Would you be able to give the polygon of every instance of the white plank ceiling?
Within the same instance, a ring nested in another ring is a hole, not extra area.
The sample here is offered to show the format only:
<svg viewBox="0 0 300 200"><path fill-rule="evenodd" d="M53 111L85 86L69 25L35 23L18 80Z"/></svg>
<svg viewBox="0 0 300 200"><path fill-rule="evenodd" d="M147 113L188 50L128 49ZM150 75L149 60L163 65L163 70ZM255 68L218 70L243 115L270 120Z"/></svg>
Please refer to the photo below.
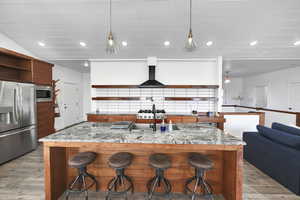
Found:
<svg viewBox="0 0 300 200"><path fill-rule="evenodd" d="M300 58L300 46L296 47L292 44L300 38L300 0L194 0L193 15L194 35L199 47L197 51L190 53L183 49L188 29L188 0L113 0L113 30L119 42L126 40L129 46L121 49L117 55L107 55L105 51L105 41L108 28L108 0L0 0L0 31L36 55L51 60L63 59L72 60L78 59L82 60L100 58L144 58L148 56L157 56L163 58L206 58L221 55L230 60L247 58L260 59L285 58L296 59ZM172 43L168 49L163 46L164 40L168 40ZM249 42L257 39L258 45L254 47L249 46ZM83 48L79 44L80 40L86 42L88 47ZM38 40L45 42L46 47L41 47L37 44ZM204 44L208 41L215 42L210 48Z"/></svg>

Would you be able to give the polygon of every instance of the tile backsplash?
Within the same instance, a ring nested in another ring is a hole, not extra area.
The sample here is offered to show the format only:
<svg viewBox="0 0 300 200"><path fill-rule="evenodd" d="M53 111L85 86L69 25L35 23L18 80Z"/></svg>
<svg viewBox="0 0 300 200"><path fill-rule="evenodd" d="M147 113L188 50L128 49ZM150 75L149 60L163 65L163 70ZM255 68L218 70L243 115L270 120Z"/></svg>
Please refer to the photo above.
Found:
<svg viewBox="0 0 300 200"><path fill-rule="evenodd" d="M188 88L180 89L182 88L93 88L93 97L140 97L142 100L134 101L93 101L93 108L97 109L101 112L120 112L137 113L141 109L151 109L152 102L146 99L146 97L153 97L157 109L165 109L167 113L191 113L192 110L196 110L199 112L217 111L217 89ZM189 101L166 101L164 98L166 97L215 97L216 100L203 101L199 100Z"/></svg>

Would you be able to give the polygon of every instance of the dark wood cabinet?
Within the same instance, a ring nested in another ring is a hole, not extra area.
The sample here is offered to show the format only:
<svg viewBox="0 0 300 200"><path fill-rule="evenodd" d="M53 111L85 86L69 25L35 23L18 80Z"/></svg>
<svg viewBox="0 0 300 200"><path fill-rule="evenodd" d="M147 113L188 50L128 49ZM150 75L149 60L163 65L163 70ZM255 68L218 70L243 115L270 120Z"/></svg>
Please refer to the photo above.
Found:
<svg viewBox="0 0 300 200"><path fill-rule="evenodd" d="M37 60L33 60L33 82L38 85L52 85L52 69L53 65L49 63L43 61Z"/></svg>
<svg viewBox="0 0 300 200"><path fill-rule="evenodd" d="M2 48L0 48L0 80L12 81L17 82L27 82L31 83L33 82L32 77L32 58L22 54Z"/></svg>
<svg viewBox="0 0 300 200"><path fill-rule="evenodd" d="M53 103L51 102L38 102L37 105L37 122L38 138L41 138L51 134L55 132L54 127L54 110Z"/></svg>
<svg viewBox="0 0 300 200"><path fill-rule="evenodd" d="M136 120L136 115L104 115L92 114L88 114L87 117L88 121L93 122L108 122L125 121L132 121Z"/></svg>

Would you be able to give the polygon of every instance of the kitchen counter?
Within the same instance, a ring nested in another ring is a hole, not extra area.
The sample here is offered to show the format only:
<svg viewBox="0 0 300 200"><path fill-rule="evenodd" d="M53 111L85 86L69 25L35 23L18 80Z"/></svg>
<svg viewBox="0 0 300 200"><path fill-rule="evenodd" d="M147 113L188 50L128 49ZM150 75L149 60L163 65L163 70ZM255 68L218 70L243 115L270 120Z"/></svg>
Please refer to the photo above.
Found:
<svg viewBox="0 0 300 200"><path fill-rule="evenodd" d="M133 113L127 112L97 112L99 113L95 112L90 112L86 114L89 115L137 115L137 112L131 112ZM195 116L190 113L174 112L169 112L165 114L168 116L168 115L183 116ZM195 117L197 117L196 115Z"/></svg>
<svg viewBox="0 0 300 200"><path fill-rule="evenodd" d="M166 121L170 120L174 123L197 123L195 122L204 123L215 123L219 129L224 130L224 126L225 120L223 116L216 116L212 117L202 116L196 116L189 113L166 113ZM136 113L108 112L100 112L98 113L94 112L90 112L92 113L87 113L87 118L89 122L107 122L128 121L133 121L137 119L137 117Z"/></svg>
<svg viewBox="0 0 300 200"><path fill-rule="evenodd" d="M176 130L169 132L161 133L158 129L158 131L154 133L150 130L134 130L130 131L125 129L110 129L112 123L100 123L86 122L67 129L63 130L51 135L44 138L39 141L42 142L90 142L113 143L142 143L165 144L205 144L228 145L243 145L245 144L242 140L225 133L219 129L213 127L207 128L207 127L195 124L177 124L180 130Z"/></svg>
<svg viewBox="0 0 300 200"><path fill-rule="evenodd" d="M213 188L213 193L217 195L222 195L227 200L242 200L242 182L243 184L242 174L243 148L244 142L216 128L210 127L202 127L194 123L184 124L177 124L180 130L164 133L157 132L155 133L151 130L134 130L110 129L112 123L96 123L86 122L63 130L39 140L44 143L45 185L45 200L57 200L64 192L67 186L76 175L76 170L72 169L67 165L67 161L78 152L89 151L96 152L98 156L94 163L88 167L88 171L96 176L96 178L100 183L100 190L106 191L106 187L110 179L115 175L115 171L108 166L107 162L109 157L113 154L119 152L131 152L134 156L133 162L128 168L125 173L132 178L136 192L146 192L147 181L154 176L154 170L149 166L148 161L150 155L154 153L164 153L171 157L172 167L166 170L166 177L170 180L172 187L172 192L183 192L183 190L186 179L194 175L194 169L187 163L187 156L189 152L199 152L205 154L213 161L214 165L213 169L207 172L206 178Z"/></svg>

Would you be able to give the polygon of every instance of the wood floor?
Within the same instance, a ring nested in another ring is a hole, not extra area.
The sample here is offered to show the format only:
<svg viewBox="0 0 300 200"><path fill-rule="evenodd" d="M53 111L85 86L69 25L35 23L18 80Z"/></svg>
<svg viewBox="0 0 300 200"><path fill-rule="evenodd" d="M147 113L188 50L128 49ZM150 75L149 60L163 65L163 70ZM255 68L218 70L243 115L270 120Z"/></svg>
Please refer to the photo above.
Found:
<svg viewBox="0 0 300 200"><path fill-rule="evenodd" d="M2 165L0 165L0 200L44 200L44 191L43 168L42 148L40 146L37 150L15 160ZM244 200L300 200L300 197L294 195L282 186L254 167L246 162L244 164ZM104 199L104 194L95 194L91 193L91 200L95 199L99 200ZM144 200L145 195L140 193L133 196L133 200ZM180 195L175 195L173 199L176 200L188 199ZM82 198L70 198L70 200L75 199L84 199ZM219 200L222 198L217 198L214 200Z"/></svg>

